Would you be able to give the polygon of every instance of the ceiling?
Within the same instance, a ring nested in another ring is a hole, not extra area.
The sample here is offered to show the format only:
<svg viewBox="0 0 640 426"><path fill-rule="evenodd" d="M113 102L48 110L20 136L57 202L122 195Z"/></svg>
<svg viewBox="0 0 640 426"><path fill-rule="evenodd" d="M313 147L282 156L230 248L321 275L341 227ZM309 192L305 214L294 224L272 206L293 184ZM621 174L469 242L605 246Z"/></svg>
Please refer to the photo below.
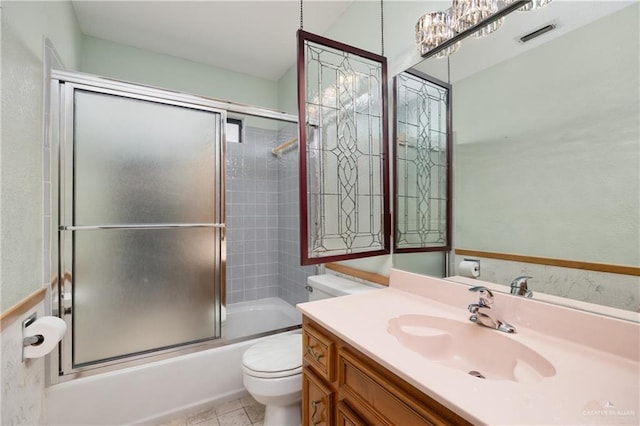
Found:
<svg viewBox="0 0 640 426"><path fill-rule="evenodd" d="M199 1L176 0L172 1L100 1L72 0L80 28L83 34L193 61L276 81L296 62L296 41L295 34L300 25L300 2L296 0L273 1L269 0ZM317 1L304 0L304 29L322 35L354 1Z"/></svg>
<svg viewBox="0 0 640 426"><path fill-rule="evenodd" d="M87 35L275 81L279 80L296 62L296 32L300 25L300 0L202 0L116 1L72 0L81 31ZM478 40L465 40L457 53L451 56L451 81L455 81L530 49L615 11L633 4L636 0L585 1L555 0L546 7L530 12L515 12L507 17L501 29L491 36ZM388 0L385 9L386 43L390 51L400 52L406 45L406 53L393 58L404 69L414 64L419 58L415 49L413 27L418 16L428 11L446 9L451 1L421 0ZM304 0L304 29L317 34L325 34L357 0ZM423 71L442 79L447 79L447 60L431 59L417 67ZM557 25L555 30L526 44L517 42L520 36L549 23ZM344 38L348 30L350 44L355 36L370 38L369 32L343 25L337 36Z"/></svg>

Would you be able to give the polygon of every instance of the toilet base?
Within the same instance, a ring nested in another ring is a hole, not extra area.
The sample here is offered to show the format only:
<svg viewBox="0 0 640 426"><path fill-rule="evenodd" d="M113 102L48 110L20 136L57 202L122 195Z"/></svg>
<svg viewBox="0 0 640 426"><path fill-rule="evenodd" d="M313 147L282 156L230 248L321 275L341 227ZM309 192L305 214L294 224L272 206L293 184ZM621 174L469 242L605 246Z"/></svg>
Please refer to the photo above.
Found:
<svg viewBox="0 0 640 426"><path fill-rule="evenodd" d="M301 402L286 406L266 405L265 414L263 425L266 426L301 426Z"/></svg>

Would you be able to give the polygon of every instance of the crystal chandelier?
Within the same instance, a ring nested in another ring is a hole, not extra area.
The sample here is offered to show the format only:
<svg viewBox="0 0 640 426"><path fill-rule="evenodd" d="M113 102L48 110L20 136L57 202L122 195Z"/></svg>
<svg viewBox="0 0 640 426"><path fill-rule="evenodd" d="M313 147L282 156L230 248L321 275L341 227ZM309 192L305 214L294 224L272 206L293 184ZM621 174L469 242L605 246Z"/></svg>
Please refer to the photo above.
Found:
<svg viewBox="0 0 640 426"><path fill-rule="evenodd" d="M520 0L453 0L452 7L445 11L427 13L418 20L415 27L417 48L422 56L469 29L474 32L470 35L475 38L483 37L492 33L499 29L504 21L504 16L514 10L525 11L533 10L549 4L552 0L531 0L527 2ZM460 40L452 44L450 43L434 56L438 58L447 56L455 52L459 48ZM486 20L490 21L484 26L480 26ZM460 36L463 37L469 33Z"/></svg>
<svg viewBox="0 0 640 426"><path fill-rule="evenodd" d="M440 11L425 14L419 19L416 25L416 42L421 55L422 55L438 46L455 35L452 23L452 15L447 11ZM458 42L434 56L440 58L452 54L458 49L460 42Z"/></svg>
<svg viewBox="0 0 640 426"><path fill-rule="evenodd" d="M454 30L459 33L478 24L498 11L498 4L497 0L453 0ZM501 18L475 32L471 36L475 38L479 38L490 34L500 28L505 18Z"/></svg>
<svg viewBox="0 0 640 426"><path fill-rule="evenodd" d="M528 11L540 8L541 7L545 6L551 2L553 0L532 0L524 6L519 9L519 11ZM514 0L506 0L505 3L507 4L511 4Z"/></svg>

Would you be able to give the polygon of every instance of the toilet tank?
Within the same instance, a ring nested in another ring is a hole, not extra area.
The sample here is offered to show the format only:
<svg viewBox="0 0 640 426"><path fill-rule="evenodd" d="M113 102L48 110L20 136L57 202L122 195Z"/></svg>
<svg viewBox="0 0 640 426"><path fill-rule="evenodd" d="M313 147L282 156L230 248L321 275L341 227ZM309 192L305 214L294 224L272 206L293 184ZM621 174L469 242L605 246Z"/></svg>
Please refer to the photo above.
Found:
<svg viewBox="0 0 640 426"><path fill-rule="evenodd" d="M339 276L327 274L311 276L307 279L308 301L312 301L369 291L380 289L386 287L375 284L366 284L353 281Z"/></svg>

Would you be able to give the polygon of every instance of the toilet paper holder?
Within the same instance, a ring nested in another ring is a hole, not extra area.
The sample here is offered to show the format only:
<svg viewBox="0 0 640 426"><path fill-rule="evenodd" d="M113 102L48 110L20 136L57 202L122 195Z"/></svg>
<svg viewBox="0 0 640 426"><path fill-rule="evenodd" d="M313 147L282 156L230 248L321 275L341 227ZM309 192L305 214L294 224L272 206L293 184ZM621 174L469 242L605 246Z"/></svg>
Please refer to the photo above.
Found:
<svg viewBox="0 0 640 426"><path fill-rule="evenodd" d="M38 346L44 342L44 337L41 335L34 335L34 336L23 337L23 348L30 346ZM25 329L35 322L37 318L37 313L34 313L31 315L22 322L22 331L24 336ZM24 361L24 350L22 360Z"/></svg>

